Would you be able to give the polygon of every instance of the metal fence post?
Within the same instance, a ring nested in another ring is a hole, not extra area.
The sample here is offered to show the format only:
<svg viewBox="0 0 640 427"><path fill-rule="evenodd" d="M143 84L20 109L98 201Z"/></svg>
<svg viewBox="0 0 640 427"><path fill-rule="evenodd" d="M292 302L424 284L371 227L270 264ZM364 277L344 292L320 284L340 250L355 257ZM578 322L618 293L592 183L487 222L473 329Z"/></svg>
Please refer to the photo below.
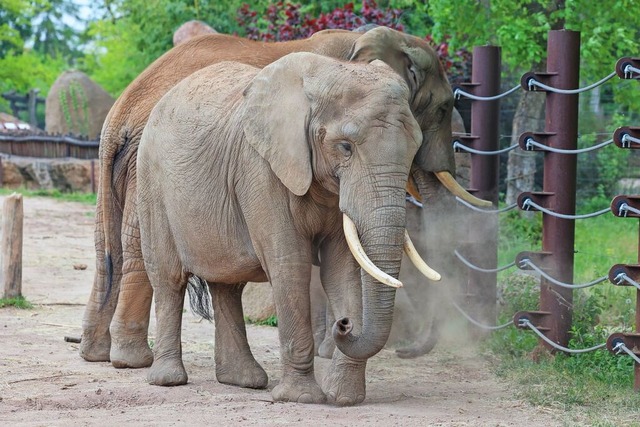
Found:
<svg viewBox="0 0 640 427"><path fill-rule="evenodd" d="M521 194L518 203L523 209L523 201L528 198L537 204L557 213L575 215L576 173L577 160L575 154L563 154L544 151L544 179L542 192ZM580 33L566 30L556 30L548 32L547 59L547 71L543 73L526 73L522 79L522 86L529 91L527 83L529 79L533 78L542 83L560 89L576 89L579 83ZM542 252L526 254L539 262L550 276L563 283L573 283L575 220L559 218L543 213L543 225ZM529 136L549 147L574 151L577 147L578 113L578 94L562 94L548 91L546 95L546 114L545 131L541 133L526 133L521 136L520 143L522 147ZM567 347L572 319L573 291L556 285L541 277L540 289L540 311L535 313L520 312L513 318L518 326L518 317L534 315L538 327L551 341ZM543 344L552 350L551 345Z"/></svg>
<svg viewBox="0 0 640 427"><path fill-rule="evenodd" d="M488 269L497 267L497 216L484 213L470 212L466 223L470 225L467 232L468 242L466 246L469 260L475 265ZM472 71L472 80L470 84L464 84L474 95L486 97L498 95L500 91L501 65L501 48L497 46L479 46L473 48ZM499 100L487 101L471 101L471 137L463 139L467 145L482 151L494 151L499 149ZM466 293L468 305L476 318L483 323L496 323L496 307L497 273L487 273L469 269ZM498 201L499 157L495 155L483 155L471 154L470 192L479 198L491 201L497 206Z"/></svg>

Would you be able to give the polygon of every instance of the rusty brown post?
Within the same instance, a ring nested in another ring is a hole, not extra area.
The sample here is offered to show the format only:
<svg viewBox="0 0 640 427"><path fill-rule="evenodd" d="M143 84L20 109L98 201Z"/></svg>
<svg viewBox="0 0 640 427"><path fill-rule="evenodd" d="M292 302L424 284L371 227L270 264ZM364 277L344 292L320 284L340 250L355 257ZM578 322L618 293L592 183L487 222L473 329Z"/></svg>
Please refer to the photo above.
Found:
<svg viewBox="0 0 640 427"><path fill-rule="evenodd" d="M478 213L469 213L467 224L475 224L467 229L469 238L468 256L472 263L485 269L495 269L497 265L497 215ZM472 71L472 82L470 86L474 95L486 97L494 96L500 94L501 60L501 48L497 46L479 46L473 48ZM479 101L473 100L471 107L471 125L472 145L474 149L484 151L494 151L499 149L499 100ZM470 306L479 322L490 324L494 324L496 320L496 311L497 273L487 273L470 269L467 295L475 301ZM470 191L479 198L492 201L496 207L498 202L499 157L495 155L485 155L471 154Z"/></svg>
<svg viewBox="0 0 640 427"><path fill-rule="evenodd" d="M529 198L537 204L556 213L571 215L575 215L576 173L577 160L575 154L556 153L544 151L544 176L542 193L521 193L518 202L522 209L524 199ZM564 219L543 213L542 253L528 253L527 257L533 257L550 276L563 283L573 283L575 219ZM522 85L527 89L527 82L532 78L541 83L559 89L577 89L579 82L579 66L580 32L555 30L548 33L547 55L547 71L543 73L526 73L522 79ZM565 150L577 150L578 106L578 94L563 94L546 91L546 113L545 131L541 133L524 133L520 139L521 148L529 137L549 147ZM540 312L533 313L537 320L534 325L543 332L551 341L566 347L569 341L569 332L572 321L572 306L573 294L571 289L558 286L541 277ZM517 325L521 313L517 313L514 319ZM548 348L553 349L548 343L542 343Z"/></svg>

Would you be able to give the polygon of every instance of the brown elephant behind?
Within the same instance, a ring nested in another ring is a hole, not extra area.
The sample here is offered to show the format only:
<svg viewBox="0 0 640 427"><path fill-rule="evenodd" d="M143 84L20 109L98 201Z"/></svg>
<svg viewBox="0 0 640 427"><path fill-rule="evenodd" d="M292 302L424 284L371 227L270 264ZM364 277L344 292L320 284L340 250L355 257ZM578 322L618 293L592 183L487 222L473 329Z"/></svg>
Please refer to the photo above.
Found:
<svg viewBox="0 0 640 427"><path fill-rule="evenodd" d="M453 150L450 143L450 120L453 102L451 90L436 54L426 41L380 26L363 34L337 30L322 31L305 40L276 43L265 43L219 34L197 37L172 49L153 63L130 84L111 109L102 131L100 153L100 185L96 214L95 244L97 259L97 269L91 294L84 316L80 355L88 361L111 361L115 367L143 367L152 364L153 356L147 342L147 338L152 292L141 255L138 220L136 212L136 158L139 141L152 109L163 95L188 75L207 66L223 61L237 61L258 67L262 67L291 52L307 51L340 59L367 62L380 59L387 63L405 80L411 92L410 107L423 132L424 143L414 159L412 175L421 194L426 197L439 191L438 179L432 178L434 172L442 182L458 194L465 193L452 177L455 168ZM443 126L430 127L434 120Z"/></svg>

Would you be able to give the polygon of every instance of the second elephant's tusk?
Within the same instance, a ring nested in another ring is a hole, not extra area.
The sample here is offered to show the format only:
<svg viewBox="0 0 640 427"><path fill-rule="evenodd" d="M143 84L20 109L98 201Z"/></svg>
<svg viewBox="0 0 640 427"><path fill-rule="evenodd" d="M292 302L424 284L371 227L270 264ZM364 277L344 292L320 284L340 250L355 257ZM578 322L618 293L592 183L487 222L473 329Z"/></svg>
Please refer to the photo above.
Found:
<svg viewBox="0 0 640 427"><path fill-rule="evenodd" d="M369 258L366 254L360 242L355 224L353 222L346 214L343 214L343 228L348 245L351 252L358 263L367 273L380 282L384 284L395 288L399 288L403 286L402 282L389 275L378 268Z"/></svg>
<svg viewBox="0 0 640 427"><path fill-rule="evenodd" d="M450 173L445 171L435 172L435 174L438 179L443 185L446 188L454 195L475 206L480 207L492 207L492 203L489 201L477 198L466 191L453 177Z"/></svg>
<svg viewBox="0 0 640 427"><path fill-rule="evenodd" d="M422 202L422 198L417 188L417 186L413 178L414 177L409 176L406 187L406 192L412 196L416 201L421 202Z"/></svg>
<svg viewBox="0 0 640 427"><path fill-rule="evenodd" d="M421 273L430 280L435 281L441 280L441 275L437 272L428 266L424 260L421 257L413 244L406 229L405 232L404 251L412 262Z"/></svg>

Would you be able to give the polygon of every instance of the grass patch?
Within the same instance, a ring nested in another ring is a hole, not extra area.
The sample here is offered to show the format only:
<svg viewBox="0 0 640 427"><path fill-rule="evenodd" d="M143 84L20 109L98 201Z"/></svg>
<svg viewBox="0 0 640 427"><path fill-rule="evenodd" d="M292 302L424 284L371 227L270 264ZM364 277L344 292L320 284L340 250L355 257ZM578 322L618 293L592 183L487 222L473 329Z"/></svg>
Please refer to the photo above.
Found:
<svg viewBox="0 0 640 427"><path fill-rule="evenodd" d="M616 356L603 349L587 353L571 355L560 352L554 356L540 350L537 337L531 332L510 327L493 333L483 346L496 374L514 385L515 395L533 405L552 409L564 425L612 426L640 426L640 394L633 391L633 360L627 356ZM574 272L574 283L585 283L606 275L614 264L636 264L638 259L638 221L605 214L598 217L576 221ZM607 281L593 287L574 291L570 348L587 348L603 343L612 332L626 332L635 330L635 288L616 286ZM514 261L516 253L527 250L541 251L541 213L523 219L517 211L500 217L499 266ZM539 280L514 269L498 274L499 308L499 323L504 323L520 310L537 311L539 304ZM609 201L595 200L580 209L579 213L594 212L608 205Z"/></svg>
<svg viewBox="0 0 640 427"><path fill-rule="evenodd" d="M254 320L250 318L245 316L245 322L251 324L262 326L266 326L277 327L278 325L278 320L276 316L272 315L268 317L269 318L258 320Z"/></svg>
<svg viewBox="0 0 640 427"><path fill-rule="evenodd" d="M86 204L95 205L97 200L97 194L93 193L64 192L57 189L47 190L39 189L41 190L30 190L22 188L12 189L0 188L0 195L6 196L15 192L21 194L26 197L48 197L64 201L69 201L78 202Z"/></svg>
<svg viewBox="0 0 640 427"><path fill-rule="evenodd" d="M30 309L34 306L22 296L19 296L14 298L0 298L0 308L9 307L15 307L21 309Z"/></svg>

